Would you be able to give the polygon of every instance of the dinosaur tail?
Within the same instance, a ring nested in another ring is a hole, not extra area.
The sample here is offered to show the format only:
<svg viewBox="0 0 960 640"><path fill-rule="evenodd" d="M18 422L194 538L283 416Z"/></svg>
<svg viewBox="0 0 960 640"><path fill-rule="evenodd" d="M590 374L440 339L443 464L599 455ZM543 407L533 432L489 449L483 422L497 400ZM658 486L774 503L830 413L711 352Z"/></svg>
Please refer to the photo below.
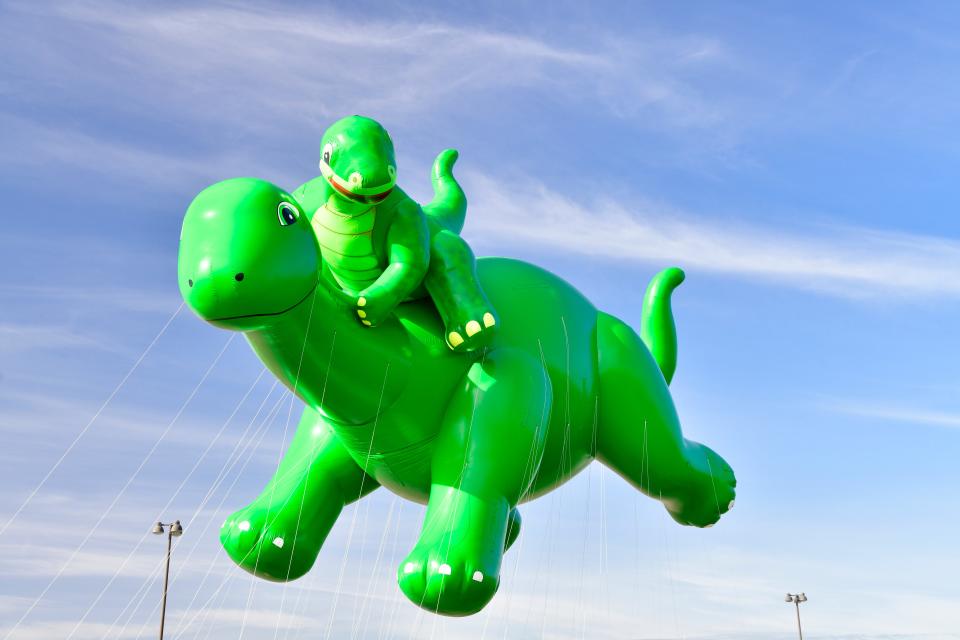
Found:
<svg viewBox="0 0 960 640"><path fill-rule="evenodd" d="M673 290L683 282L685 275L681 268L671 267L660 272L651 280L644 297L641 320L641 338L655 359L668 385L675 372L677 360L677 335L671 305L671 297Z"/></svg>
<svg viewBox="0 0 960 640"><path fill-rule="evenodd" d="M453 149L446 149L439 154L435 160L431 174L434 196L430 203L423 206L424 213L444 227L458 234L462 230L464 223L467 203L465 194L453 175L452 168L458 157L458 152Z"/></svg>

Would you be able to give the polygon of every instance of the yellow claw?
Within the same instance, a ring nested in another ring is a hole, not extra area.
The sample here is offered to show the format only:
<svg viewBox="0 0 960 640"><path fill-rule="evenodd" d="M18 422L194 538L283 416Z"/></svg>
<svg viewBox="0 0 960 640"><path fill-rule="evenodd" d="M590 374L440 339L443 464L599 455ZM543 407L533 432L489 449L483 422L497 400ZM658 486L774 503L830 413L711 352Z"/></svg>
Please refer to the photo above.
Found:
<svg viewBox="0 0 960 640"><path fill-rule="evenodd" d="M491 313L488 312L483 315L482 319L483 321L484 327L488 328L493 326L497 323L494 317Z"/></svg>
<svg viewBox="0 0 960 640"><path fill-rule="evenodd" d="M465 341L459 333L454 331L450 333L448 337L448 341L451 347L455 348L462 344Z"/></svg>
<svg viewBox="0 0 960 640"><path fill-rule="evenodd" d="M479 323L475 320L471 320L466 324L465 329L467 336L470 337L481 331L481 327Z"/></svg>
<svg viewBox="0 0 960 640"><path fill-rule="evenodd" d="M366 313L365 311L361 310L357 310L357 313L360 318L365 318L367 314Z"/></svg>
<svg viewBox="0 0 960 640"><path fill-rule="evenodd" d="M364 319L360 322L366 326L370 326L373 324L368 320Z"/></svg>
<svg viewBox="0 0 960 640"><path fill-rule="evenodd" d="M366 298L361 296L357 301L357 305L358 307L362 307L366 305L367 301L366 302Z"/></svg>

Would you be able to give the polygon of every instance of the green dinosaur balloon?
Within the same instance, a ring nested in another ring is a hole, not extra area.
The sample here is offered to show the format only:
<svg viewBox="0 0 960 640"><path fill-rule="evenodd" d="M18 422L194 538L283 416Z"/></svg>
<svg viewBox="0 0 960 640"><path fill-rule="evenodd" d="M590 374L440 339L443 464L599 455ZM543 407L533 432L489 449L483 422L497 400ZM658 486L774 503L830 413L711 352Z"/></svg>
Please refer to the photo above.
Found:
<svg viewBox="0 0 960 640"><path fill-rule="evenodd" d="M677 523L700 527L712 526L733 504L736 482L730 466L708 447L684 438L667 385L675 366L676 341L669 296L684 277L679 269L669 269L654 277L644 300L642 339L627 324L599 310L565 281L535 266L511 259L487 258L477 260L478 279L503 320L488 349L454 353L443 341L443 323L429 299L402 303L375 328L357 323L355 301L331 276L309 221L296 197L263 180L244 178L217 183L200 193L185 213L179 259L179 284L185 301L202 319L218 327L243 332L262 362L306 404L297 432L273 479L253 503L230 516L221 530L221 541L234 562L259 577L282 582L306 574L343 507L380 487L428 506L419 539L398 569L399 586L413 603L440 614L458 616L476 613L490 601L499 586L503 554L520 532L519 505L557 488L596 458L644 493L661 501Z"/></svg>

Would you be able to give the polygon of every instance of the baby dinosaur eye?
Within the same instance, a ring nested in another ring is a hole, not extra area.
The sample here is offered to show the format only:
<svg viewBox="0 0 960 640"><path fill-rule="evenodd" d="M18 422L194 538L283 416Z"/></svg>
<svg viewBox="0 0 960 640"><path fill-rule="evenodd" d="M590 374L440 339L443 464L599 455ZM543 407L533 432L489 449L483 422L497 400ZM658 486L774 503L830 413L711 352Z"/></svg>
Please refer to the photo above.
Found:
<svg viewBox="0 0 960 640"><path fill-rule="evenodd" d="M333 149L332 144L328 143L323 147L322 154L322 158L324 163L329 164L332 156Z"/></svg>
<svg viewBox="0 0 960 640"><path fill-rule="evenodd" d="M298 219L298 213L295 207L289 203L283 202L278 206L278 217L281 225L284 226L290 225L296 223Z"/></svg>

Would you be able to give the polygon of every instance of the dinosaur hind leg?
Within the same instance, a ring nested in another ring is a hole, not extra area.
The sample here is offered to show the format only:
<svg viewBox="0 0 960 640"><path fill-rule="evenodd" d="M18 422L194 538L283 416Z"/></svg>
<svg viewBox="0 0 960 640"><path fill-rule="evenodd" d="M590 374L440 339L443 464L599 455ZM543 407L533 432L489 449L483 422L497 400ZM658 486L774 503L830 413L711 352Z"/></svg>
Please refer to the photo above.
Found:
<svg viewBox="0 0 960 640"><path fill-rule="evenodd" d="M432 298L445 325L444 336L449 347L456 352L473 351L490 344L496 331L497 315L481 287L476 272L476 261L471 249L463 239L449 230L440 230L432 235L430 265L425 280L426 287Z"/></svg>
<svg viewBox="0 0 960 640"><path fill-rule="evenodd" d="M712 525L733 505L736 482L732 469L720 456L704 445L684 438L669 391L657 364L633 329L614 317L601 313L598 322L598 346L600 373L599 420L596 436L596 457L643 493L662 501L672 517L681 524L703 527Z"/></svg>

